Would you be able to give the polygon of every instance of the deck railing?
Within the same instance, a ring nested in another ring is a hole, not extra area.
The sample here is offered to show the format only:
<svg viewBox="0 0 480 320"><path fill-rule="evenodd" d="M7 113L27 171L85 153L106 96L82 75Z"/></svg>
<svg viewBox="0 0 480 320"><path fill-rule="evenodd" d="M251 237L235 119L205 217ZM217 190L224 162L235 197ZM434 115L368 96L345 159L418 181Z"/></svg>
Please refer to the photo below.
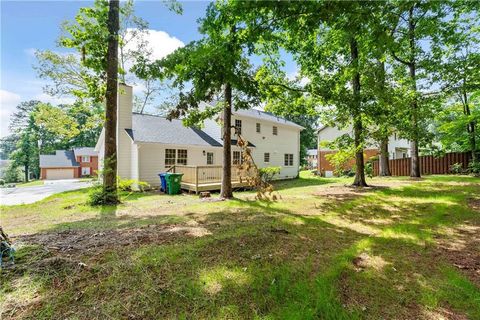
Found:
<svg viewBox="0 0 480 320"><path fill-rule="evenodd" d="M175 165L167 170L168 172L183 173L182 182L194 184L196 185L212 183L217 183L221 182L222 176L222 165L193 166L195 165ZM239 170L232 165L232 181L239 181L240 177Z"/></svg>

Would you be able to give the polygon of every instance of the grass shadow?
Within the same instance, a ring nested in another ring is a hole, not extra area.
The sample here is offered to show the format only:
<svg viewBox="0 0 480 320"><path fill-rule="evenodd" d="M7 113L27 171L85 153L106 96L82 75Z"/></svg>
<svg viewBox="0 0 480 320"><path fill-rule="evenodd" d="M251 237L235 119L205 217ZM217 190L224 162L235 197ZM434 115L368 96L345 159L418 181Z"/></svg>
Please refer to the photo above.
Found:
<svg viewBox="0 0 480 320"><path fill-rule="evenodd" d="M296 188L316 186L338 182L338 179L334 178L326 178L310 175L312 176L301 176L295 179L291 180L281 180L273 181L272 183L276 191L286 190Z"/></svg>
<svg viewBox="0 0 480 320"><path fill-rule="evenodd" d="M430 188L419 184L416 189L381 189L358 197L341 199L326 198L318 205L318 197L290 199L286 201L251 201L243 199L194 204L182 214L181 226L204 229L209 232L197 237L175 232L171 241L163 242L154 237L145 241L140 237L128 245L113 246L95 253L78 255L90 267L75 272L69 271L52 276L39 273L40 280L30 281L39 287L35 308L26 309L24 316L38 319L76 317L86 314L91 318L122 318L143 319L166 318L240 318L289 319L422 318L424 312L447 307L476 319L480 314L478 302L479 289L473 285L436 252L433 244L396 236L402 234L427 239L438 227L471 218L469 209L465 207L465 195L461 186L453 188L444 198L442 186ZM118 208L106 208L87 223L116 231L124 227L136 229L155 225L150 234L157 234L176 214L154 217L118 216ZM356 222L375 228L379 233L367 235L351 227ZM87 221L63 222L61 229L82 229ZM384 226L366 220L373 218L391 218L395 215L400 216ZM22 277L9 278L13 284L8 293L27 287L17 285ZM354 263L362 253L370 257L367 264L359 266ZM299 188L313 186L319 183L292 182ZM447 214L451 209L457 216Z"/></svg>

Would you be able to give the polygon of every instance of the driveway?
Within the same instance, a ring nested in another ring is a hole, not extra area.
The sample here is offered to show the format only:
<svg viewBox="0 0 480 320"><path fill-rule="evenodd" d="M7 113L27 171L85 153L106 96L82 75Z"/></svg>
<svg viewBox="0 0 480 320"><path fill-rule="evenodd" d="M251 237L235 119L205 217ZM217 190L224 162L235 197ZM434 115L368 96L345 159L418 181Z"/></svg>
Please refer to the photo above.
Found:
<svg viewBox="0 0 480 320"><path fill-rule="evenodd" d="M27 187L5 188L0 188L0 205L13 205L34 203L54 194L83 188L91 186L93 182L87 181L81 181L74 179L67 180L57 180L45 181L44 185Z"/></svg>

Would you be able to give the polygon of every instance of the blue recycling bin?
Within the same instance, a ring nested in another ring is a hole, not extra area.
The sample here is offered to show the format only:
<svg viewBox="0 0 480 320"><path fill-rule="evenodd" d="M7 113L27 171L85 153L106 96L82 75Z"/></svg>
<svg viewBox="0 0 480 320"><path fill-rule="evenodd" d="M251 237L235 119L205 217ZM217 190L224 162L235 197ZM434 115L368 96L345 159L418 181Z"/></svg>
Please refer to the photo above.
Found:
<svg viewBox="0 0 480 320"><path fill-rule="evenodd" d="M168 173L161 173L157 175L160 177L161 187L160 185L160 190L165 193L167 193L167 185L166 178L165 178L167 174Z"/></svg>

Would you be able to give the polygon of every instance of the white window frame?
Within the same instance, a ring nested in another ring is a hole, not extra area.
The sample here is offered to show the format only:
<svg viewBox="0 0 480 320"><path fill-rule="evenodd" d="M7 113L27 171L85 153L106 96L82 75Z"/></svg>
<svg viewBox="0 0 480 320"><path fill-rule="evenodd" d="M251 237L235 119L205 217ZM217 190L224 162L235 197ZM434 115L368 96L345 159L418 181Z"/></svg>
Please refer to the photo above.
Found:
<svg viewBox="0 0 480 320"><path fill-rule="evenodd" d="M270 163L270 153L266 152L265 154L264 152L264 163Z"/></svg>
<svg viewBox="0 0 480 320"><path fill-rule="evenodd" d="M284 166L287 167L292 167L293 165L293 154L286 154L288 153L284 154Z"/></svg>
<svg viewBox="0 0 480 320"><path fill-rule="evenodd" d="M232 154L232 165L238 165L242 164L242 155L241 151L233 151ZM237 158L239 159L236 159Z"/></svg>
<svg viewBox="0 0 480 320"><path fill-rule="evenodd" d="M277 126L273 126L272 129L272 134L278 136L278 127Z"/></svg>
<svg viewBox="0 0 480 320"><path fill-rule="evenodd" d="M176 164L176 149L165 149L165 156L164 160L165 166L172 166Z"/></svg>
<svg viewBox="0 0 480 320"><path fill-rule="evenodd" d="M188 149L177 149L177 156L176 163L179 165L187 165L188 163Z"/></svg>
<svg viewBox="0 0 480 320"><path fill-rule="evenodd" d="M242 134L242 120L240 119L235 119L235 123L236 133L238 134Z"/></svg>
<svg viewBox="0 0 480 320"><path fill-rule="evenodd" d="M87 175L91 175L91 168L89 167L82 167L81 170L81 174L82 176Z"/></svg>
<svg viewBox="0 0 480 320"><path fill-rule="evenodd" d="M207 159L207 165L213 165L214 163L214 153L212 152L208 152L206 153Z"/></svg>
<svg viewBox="0 0 480 320"><path fill-rule="evenodd" d="M90 156L81 156L81 162L90 162Z"/></svg>

